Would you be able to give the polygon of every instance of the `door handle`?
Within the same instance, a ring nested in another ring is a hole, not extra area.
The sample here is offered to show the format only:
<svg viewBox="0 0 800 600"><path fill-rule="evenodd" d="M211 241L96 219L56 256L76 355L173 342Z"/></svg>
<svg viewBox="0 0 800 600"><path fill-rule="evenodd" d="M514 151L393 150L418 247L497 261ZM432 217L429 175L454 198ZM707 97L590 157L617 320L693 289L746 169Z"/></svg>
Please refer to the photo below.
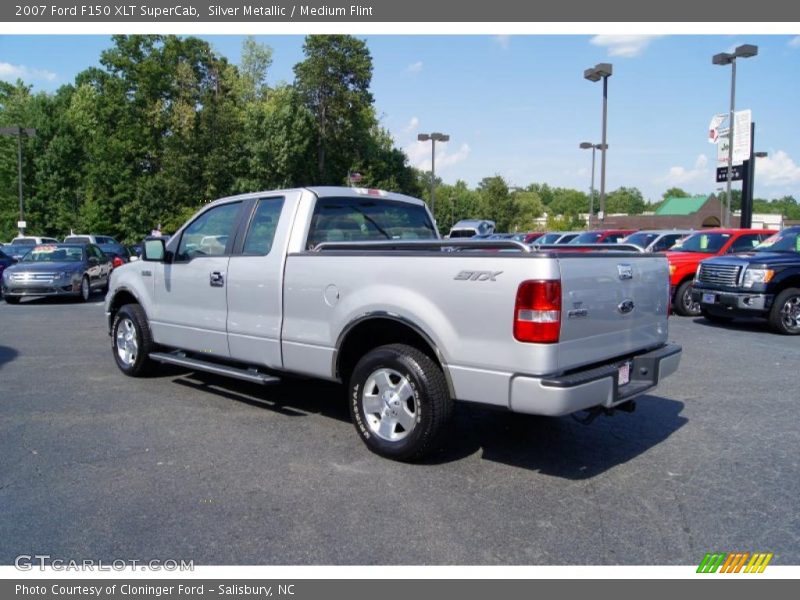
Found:
<svg viewBox="0 0 800 600"><path fill-rule="evenodd" d="M213 287L224 287L224 277L223 273L219 272L220 271L210 272L210 285Z"/></svg>

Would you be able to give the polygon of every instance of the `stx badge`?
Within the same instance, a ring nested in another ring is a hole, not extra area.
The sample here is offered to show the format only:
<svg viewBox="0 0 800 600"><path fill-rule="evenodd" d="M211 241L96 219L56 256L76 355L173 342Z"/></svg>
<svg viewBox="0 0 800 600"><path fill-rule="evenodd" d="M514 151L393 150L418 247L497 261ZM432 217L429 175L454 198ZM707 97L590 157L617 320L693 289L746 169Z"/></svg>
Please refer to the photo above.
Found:
<svg viewBox="0 0 800 600"><path fill-rule="evenodd" d="M460 271L454 278L455 280L482 281L496 281L496 277L500 275L502 271L493 272L491 271Z"/></svg>

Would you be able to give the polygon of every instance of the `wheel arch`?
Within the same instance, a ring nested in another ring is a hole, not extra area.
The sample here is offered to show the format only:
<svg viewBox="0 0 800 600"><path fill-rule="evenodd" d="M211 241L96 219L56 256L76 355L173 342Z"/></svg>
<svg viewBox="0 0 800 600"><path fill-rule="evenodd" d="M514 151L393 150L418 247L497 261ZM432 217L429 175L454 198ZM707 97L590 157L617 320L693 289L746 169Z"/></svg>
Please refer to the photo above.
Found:
<svg viewBox="0 0 800 600"><path fill-rule="evenodd" d="M333 357L332 371L335 378L346 383L359 359L376 347L396 343L403 343L416 348L424 353L442 369L451 397L455 399L455 392L446 360L430 335L421 327L412 321L402 316L386 312L375 312L365 314L350 322L342 331L338 337Z"/></svg>
<svg viewBox="0 0 800 600"><path fill-rule="evenodd" d="M800 273L796 273L780 279L774 283L775 287L775 295L779 294L779 293L788 288L800 288Z"/></svg>
<svg viewBox="0 0 800 600"><path fill-rule="evenodd" d="M127 287L120 287L116 289L108 308L108 328L110 334L116 314L121 307L127 304L139 304L141 307L141 303L135 293Z"/></svg>

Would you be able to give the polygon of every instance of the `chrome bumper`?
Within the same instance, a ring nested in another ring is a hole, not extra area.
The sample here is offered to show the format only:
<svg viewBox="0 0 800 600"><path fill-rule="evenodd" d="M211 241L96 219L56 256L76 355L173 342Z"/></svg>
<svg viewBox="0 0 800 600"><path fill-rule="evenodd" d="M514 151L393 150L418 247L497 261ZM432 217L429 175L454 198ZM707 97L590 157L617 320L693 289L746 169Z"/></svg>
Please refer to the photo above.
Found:
<svg viewBox="0 0 800 600"><path fill-rule="evenodd" d="M678 344L668 344L658 349L606 365L556 377L536 378L518 375L511 380L510 409L515 412L551 416L561 416L598 406L612 408L654 388L660 380L676 372L679 364L682 350ZM621 386L618 382L620 365L630 361L630 382Z"/></svg>

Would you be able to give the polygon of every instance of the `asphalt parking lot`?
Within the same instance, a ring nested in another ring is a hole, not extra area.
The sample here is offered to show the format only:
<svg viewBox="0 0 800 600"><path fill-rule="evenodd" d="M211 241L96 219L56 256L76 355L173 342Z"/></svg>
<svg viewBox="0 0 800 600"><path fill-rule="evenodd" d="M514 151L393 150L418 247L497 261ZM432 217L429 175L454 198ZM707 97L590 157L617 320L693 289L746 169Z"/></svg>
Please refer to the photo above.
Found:
<svg viewBox="0 0 800 600"><path fill-rule="evenodd" d="M369 453L352 430L342 389L330 384L294 380L269 388L173 369L147 379L125 378L113 364L100 296L88 304L43 300L0 306L0 561L10 565L18 554L43 553L66 559L192 559L198 564L697 564L707 551L774 551L773 564L800 564L800 489L797 366L800 362L800 339L772 335L761 323L713 326L699 320L671 317L671 338L684 346L682 367L652 394L640 399L635 414L620 413L585 426L572 420L525 417L460 405L447 448L423 465L393 463Z"/></svg>

